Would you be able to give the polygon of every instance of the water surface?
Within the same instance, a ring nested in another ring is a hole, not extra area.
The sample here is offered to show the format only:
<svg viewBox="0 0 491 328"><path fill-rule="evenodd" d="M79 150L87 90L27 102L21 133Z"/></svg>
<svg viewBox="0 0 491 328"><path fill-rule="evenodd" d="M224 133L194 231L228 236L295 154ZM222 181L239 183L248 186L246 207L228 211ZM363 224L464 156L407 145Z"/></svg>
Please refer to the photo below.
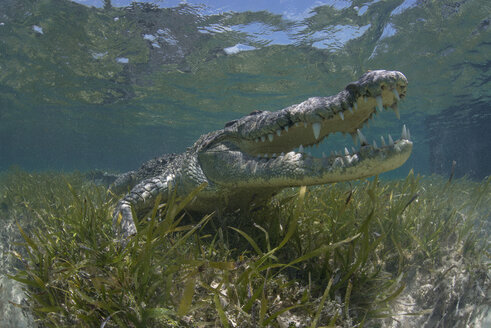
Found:
<svg viewBox="0 0 491 328"><path fill-rule="evenodd" d="M415 146L410 161L391 175L405 176L412 167L416 172L449 174L452 161L457 161L456 174L482 178L491 172L489 149L491 114L490 55L491 51L490 6L486 0L452 1L212 1L161 1L130 4L126 1L1 0L0 31L0 171L14 164L30 170L85 170L97 168L121 171L135 168L143 161L166 152L182 152L202 134L223 127L224 123L255 110L278 110L312 96L327 96L338 92L369 69L401 70L409 80L408 98L401 106L401 121L389 112L377 116L364 131L368 138L379 140L380 135L399 137L402 125L409 126ZM353 144L350 137L335 136L329 138L323 149L342 149Z"/></svg>

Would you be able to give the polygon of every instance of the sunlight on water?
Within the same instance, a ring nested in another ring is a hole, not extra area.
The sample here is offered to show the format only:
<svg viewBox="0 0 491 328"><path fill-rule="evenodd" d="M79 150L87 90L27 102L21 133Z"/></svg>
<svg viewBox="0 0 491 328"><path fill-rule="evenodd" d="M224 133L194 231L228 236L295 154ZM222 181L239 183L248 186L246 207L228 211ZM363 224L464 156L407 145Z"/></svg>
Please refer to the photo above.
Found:
<svg viewBox="0 0 491 328"><path fill-rule="evenodd" d="M367 3L340 1L319 5L315 2L273 2L267 7L230 2L175 4L168 2L134 4L114 0L111 6L102 1L51 1L38 2L7 1L0 28L2 53L1 104L1 122L0 167L5 168L13 164L36 169L75 169L103 168L124 170L135 167L145 159L167 152L181 152L202 134L222 127L224 123L258 109L275 111L313 96L326 96L336 93L367 70L382 68L403 71L410 81L407 101L401 107L401 121L410 127L417 145L409 165L427 173L443 163L435 164L429 149L442 142L438 137L441 117L456 131L462 131L462 120L469 122L476 117L488 118L489 84L489 10L485 1L471 1L463 3L433 2L419 5L414 1L396 1ZM374 138L382 132L398 135L401 122L395 122L392 115L381 115L373 122ZM463 119L447 120L449 107L460 113ZM339 142L352 146L348 138ZM463 162L460 173L467 172ZM479 142L471 137L467 142ZM476 172L477 177L486 172Z"/></svg>

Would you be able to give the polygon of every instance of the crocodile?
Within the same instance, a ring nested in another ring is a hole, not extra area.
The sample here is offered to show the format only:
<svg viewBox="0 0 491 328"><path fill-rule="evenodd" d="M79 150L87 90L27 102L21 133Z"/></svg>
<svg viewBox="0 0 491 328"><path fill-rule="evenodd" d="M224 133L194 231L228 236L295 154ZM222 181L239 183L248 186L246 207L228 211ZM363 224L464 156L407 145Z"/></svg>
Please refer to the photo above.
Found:
<svg viewBox="0 0 491 328"><path fill-rule="evenodd" d="M387 143L383 137L378 142L369 143L360 130L378 111L393 110L399 118L398 102L406 96L407 78L399 71L376 70L367 72L336 95L328 97L312 97L303 102L274 112L257 110L244 117L226 123L224 128L201 136L197 141L182 154L168 154L147 162L138 170L123 174L111 185L111 190L116 193L128 192L117 204L113 214L113 227L118 235L128 237L136 233L136 219L142 219L155 205L156 199L166 203L172 193L182 197L201 186L205 186L186 207L186 211L202 213L242 211L265 202L284 188L308 185L317 185L359 179L379 174L399 167L409 158L412 148L409 131L404 124L400 139L394 141L389 134ZM306 147L318 144L330 135L337 132L351 134L358 148L350 151L346 148L340 153L335 152L328 156L314 157L305 151Z"/></svg>

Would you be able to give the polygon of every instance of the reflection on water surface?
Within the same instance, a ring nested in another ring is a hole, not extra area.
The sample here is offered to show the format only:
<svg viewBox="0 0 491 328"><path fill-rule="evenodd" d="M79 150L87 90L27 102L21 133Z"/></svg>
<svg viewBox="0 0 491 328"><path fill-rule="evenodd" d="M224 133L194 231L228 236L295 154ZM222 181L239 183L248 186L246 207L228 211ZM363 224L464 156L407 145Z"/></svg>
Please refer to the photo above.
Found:
<svg viewBox="0 0 491 328"><path fill-rule="evenodd" d="M446 129L468 136L466 143L475 143L477 152L483 152L487 138L470 137L469 130L479 130L479 136L490 136L485 123L474 125L474 121L489 122L490 75L489 70L489 12L486 1L439 1L421 3L414 1L328 1L321 5L313 1L287 1L257 2L228 1L132 3L128 1L10 1L5 1L0 19L1 50L0 105L0 169L15 164L30 169L85 169L98 168L124 170L138 166L142 161L165 152L181 152L202 134L223 127L224 123L255 110L277 110L312 96L334 94L367 70L380 68L403 71L410 81L407 100L401 107L401 122L397 122L393 115L379 115L365 134L376 136L390 132L397 135L402 122L410 126L416 145L412 158L397 174L404 174L412 167L425 174L435 169L432 149L447 149L437 134ZM473 170L480 177L489 174L490 164L478 165L479 169L468 170L465 163L459 163L459 175ZM331 140L335 148L353 145L350 139L335 135ZM450 166L446 159L456 157L448 150L440 167ZM477 155L474 161L485 161Z"/></svg>

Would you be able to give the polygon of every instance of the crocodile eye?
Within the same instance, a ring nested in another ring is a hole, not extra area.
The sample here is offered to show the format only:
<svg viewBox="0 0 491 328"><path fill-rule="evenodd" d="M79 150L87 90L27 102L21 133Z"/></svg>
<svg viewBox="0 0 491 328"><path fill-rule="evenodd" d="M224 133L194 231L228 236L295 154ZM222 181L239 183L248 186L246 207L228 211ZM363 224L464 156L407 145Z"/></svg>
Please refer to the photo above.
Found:
<svg viewBox="0 0 491 328"><path fill-rule="evenodd" d="M228 127L236 123L238 120L234 120L230 121L226 123L225 122L225 127Z"/></svg>
<svg viewBox="0 0 491 328"><path fill-rule="evenodd" d="M355 83L351 83L347 85L345 89L348 91L353 92L353 93L356 92L357 88L357 84Z"/></svg>

